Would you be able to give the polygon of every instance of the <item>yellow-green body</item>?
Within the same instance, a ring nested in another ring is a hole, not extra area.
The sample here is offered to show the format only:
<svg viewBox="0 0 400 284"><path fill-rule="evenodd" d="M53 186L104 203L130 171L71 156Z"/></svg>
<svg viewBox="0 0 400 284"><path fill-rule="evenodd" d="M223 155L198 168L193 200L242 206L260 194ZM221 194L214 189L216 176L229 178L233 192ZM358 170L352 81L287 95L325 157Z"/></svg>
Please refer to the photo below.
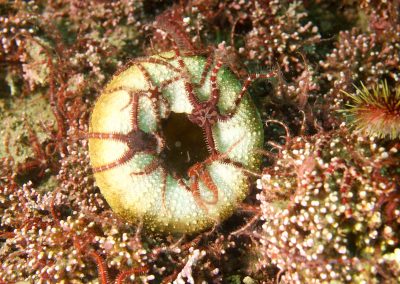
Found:
<svg viewBox="0 0 400 284"><path fill-rule="evenodd" d="M179 185L177 180L170 173L170 169L165 169L168 173L165 192L165 204L163 204L163 183L161 167L165 166L160 162L160 167L148 174L131 175L132 172L139 172L154 159L154 155L137 153L131 160L124 164L95 174L96 183L112 209L127 220L134 222L142 222L149 230L186 233L198 232L210 227L231 215L233 211L245 197L250 187L248 176L242 169L217 160L206 166L218 190L218 202L214 205L206 204L207 210L199 206L191 192ZM128 133L132 128L130 121L131 110L129 93L125 90L111 91L120 86L134 90L146 90L151 88L138 67L140 63L151 76L152 84L158 85L165 80L175 77L179 74L162 65L148 62L136 62L113 78L105 88L95 105L90 120L90 132L111 133ZM226 154L230 159L242 163L245 169L256 171L260 163L260 157L257 151L263 145L263 130L261 120L257 111L249 96L245 95L233 117L224 122L219 122L213 126L212 130L217 150L221 153L225 153L229 147L233 148ZM89 139L89 153L92 167L97 167L115 161L129 148L124 143L107 139ZM242 88L240 83L228 69L223 68L218 73L217 80L220 93L218 108L222 114L233 108L234 102ZM190 114L193 108L188 99L183 79L179 79L161 91L163 96L167 99L171 112ZM141 96L139 102L139 128L144 131L154 133L159 127L149 97ZM205 62L203 57L183 57L189 72L182 71L190 80L193 85L200 80ZM208 76L206 82L200 89L195 88L195 92L200 100L208 99L210 92L210 80ZM172 58L173 53L165 53L160 56L152 57L167 61L179 69L177 60ZM211 200L212 194L202 182L200 182L200 193L203 200ZM168 105L160 102L160 118L166 119ZM190 181L186 180L187 185L190 186Z"/></svg>

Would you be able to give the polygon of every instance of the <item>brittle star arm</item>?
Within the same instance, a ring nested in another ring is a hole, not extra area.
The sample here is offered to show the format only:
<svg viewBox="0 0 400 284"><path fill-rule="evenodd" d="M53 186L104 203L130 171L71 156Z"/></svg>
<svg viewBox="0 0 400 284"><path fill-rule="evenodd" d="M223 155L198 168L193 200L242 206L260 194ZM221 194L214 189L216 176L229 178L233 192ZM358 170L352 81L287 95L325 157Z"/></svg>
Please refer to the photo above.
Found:
<svg viewBox="0 0 400 284"><path fill-rule="evenodd" d="M276 71L273 71L267 74L250 74L247 78L243 86L241 91L238 95L233 104L233 108L230 110L228 110L226 114L218 114L218 119L221 121L225 121L229 119L236 113L241 101L243 97L246 93L248 89L248 88L252 82L258 79L269 79L277 75Z"/></svg>
<svg viewBox="0 0 400 284"><path fill-rule="evenodd" d="M118 166L120 166L124 164L133 158L134 154L135 154L133 150L129 149L119 158L114 161L101 166L93 167L93 172L96 173L101 172L112 169Z"/></svg>
<svg viewBox="0 0 400 284"><path fill-rule="evenodd" d="M204 203L210 204L213 205L217 203L218 201L218 189L213 180L208 170L206 169L204 169L204 170L200 176L200 179L207 188L211 191L212 195L212 200L208 201L204 201Z"/></svg>

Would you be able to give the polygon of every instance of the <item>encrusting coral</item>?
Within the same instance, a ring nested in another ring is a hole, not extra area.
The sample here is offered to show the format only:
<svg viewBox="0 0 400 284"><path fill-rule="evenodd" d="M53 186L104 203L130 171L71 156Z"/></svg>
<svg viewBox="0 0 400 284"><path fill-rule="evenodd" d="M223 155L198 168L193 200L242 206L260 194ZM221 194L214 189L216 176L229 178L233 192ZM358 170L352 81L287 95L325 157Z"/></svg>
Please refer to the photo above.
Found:
<svg viewBox="0 0 400 284"><path fill-rule="evenodd" d="M399 72L400 60L399 56L400 48L400 25L398 21L399 15L398 3L395 1L360 1L362 4L360 10L357 6L355 11L360 14L359 25L349 30L339 31L338 38L334 43L334 47L324 60L320 60L319 64L323 71L319 77L321 81L320 85L324 88L327 88L326 99L331 100L331 110L343 109L348 97L341 91L351 92L354 84L357 85L361 82L369 89L378 84L380 80L386 79L398 83L399 79Z"/></svg>
<svg viewBox="0 0 400 284"><path fill-rule="evenodd" d="M294 283L309 283L313 281L320 283L380 283L384 280L393 283L400 280L400 259L391 257L398 252L399 242L397 235L400 225L400 200L396 184L398 180L392 178L400 164L399 159L400 148L398 144L387 150L378 146L373 139L363 138L353 134L349 134L346 128L341 129L327 135L316 135L310 139L298 137L288 140L286 145L282 148L273 167L265 170L260 181L262 192L257 196L261 203L263 223L263 234L260 241L266 265L271 261L281 269L282 280Z"/></svg>

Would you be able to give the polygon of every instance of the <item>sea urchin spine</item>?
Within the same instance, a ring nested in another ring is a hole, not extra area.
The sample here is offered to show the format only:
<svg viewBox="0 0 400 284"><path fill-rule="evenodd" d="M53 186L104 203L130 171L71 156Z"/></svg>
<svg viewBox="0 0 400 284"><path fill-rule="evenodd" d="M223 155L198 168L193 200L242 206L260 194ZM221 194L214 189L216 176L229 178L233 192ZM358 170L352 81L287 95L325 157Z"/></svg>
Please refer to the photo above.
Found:
<svg viewBox="0 0 400 284"><path fill-rule="evenodd" d="M352 102L346 105L349 107L344 111L352 120L352 124L358 129L371 136L377 136L381 138L389 137L391 139L395 139L400 137L400 87L397 87L395 92L391 92L386 81L384 81L373 88L371 93L364 84L361 84L362 89L356 88L357 92L355 94L351 94L344 92L347 96L351 98Z"/></svg>

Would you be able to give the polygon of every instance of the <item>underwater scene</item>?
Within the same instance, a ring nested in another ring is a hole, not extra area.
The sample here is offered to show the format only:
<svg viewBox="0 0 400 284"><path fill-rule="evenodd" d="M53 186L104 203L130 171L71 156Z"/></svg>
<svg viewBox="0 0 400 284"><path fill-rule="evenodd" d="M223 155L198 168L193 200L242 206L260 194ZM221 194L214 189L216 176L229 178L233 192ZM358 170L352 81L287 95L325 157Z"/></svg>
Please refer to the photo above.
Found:
<svg viewBox="0 0 400 284"><path fill-rule="evenodd" d="M400 284L400 1L396 0L121 0L115 1L93 0L0 0L0 284L57 283L95 283L254 284L325 283Z"/></svg>

